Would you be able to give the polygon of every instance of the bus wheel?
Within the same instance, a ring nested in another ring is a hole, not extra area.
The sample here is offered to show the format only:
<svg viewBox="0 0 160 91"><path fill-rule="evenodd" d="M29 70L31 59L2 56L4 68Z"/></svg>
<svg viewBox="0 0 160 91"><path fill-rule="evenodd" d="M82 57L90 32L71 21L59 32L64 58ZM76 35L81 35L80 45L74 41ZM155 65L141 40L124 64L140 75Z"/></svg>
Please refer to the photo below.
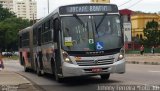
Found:
<svg viewBox="0 0 160 91"><path fill-rule="evenodd" d="M104 74L100 75L101 77L101 79L106 80L108 80L110 76L110 74Z"/></svg>
<svg viewBox="0 0 160 91"><path fill-rule="evenodd" d="M24 59L24 57L22 61L24 62L24 70L25 72L29 72L29 70L26 65Z"/></svg>
<svg viewBox="0 0 160 91"><path fill-rule="evenodd" d="M37 60L36 63L36 73L38 76L42 76L42 74L39 66Z"/></svg>
<svg viewBox="0 0 160 91"><path fill-rule="evenodd" d="M25 72L29 72L29 70L24 63L24 70Z"/></svg>
<svg viewBox="0 0 160 91"><path fill-rule="evenodd" d="M36 73L39 77L40 76L42 75L40 70L37 66Z"/></svg>
<svg viewBox="0 0 160 91"><path fill-rule="evenodd" d="M56 66L54 64L54 76L56 81L60 83L63 82L63 78L60 78L58 75Z"/></svg>

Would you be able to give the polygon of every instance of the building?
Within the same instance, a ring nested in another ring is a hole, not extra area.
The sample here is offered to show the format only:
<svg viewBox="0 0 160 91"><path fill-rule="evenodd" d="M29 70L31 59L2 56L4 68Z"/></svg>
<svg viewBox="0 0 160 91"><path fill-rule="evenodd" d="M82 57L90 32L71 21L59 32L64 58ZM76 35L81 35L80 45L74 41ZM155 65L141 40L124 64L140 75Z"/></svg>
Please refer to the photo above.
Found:
<svg viewBox="0 0 160 91"><path fill-rule="evenodd" d="M4 8L8 8L9 10L14 12L15 13L17 17L21 17L23 19L29 19L30 20L37 19L37 2L34 0L0 0L0 4L2 4Z"/></svg>
<svg viewBox="0 0 160 91"><path fill-rule="evenodd" d="M96 3L110 3L110 0L91 0L91 2Z"/></svg>
<svg viewBox="0 0 160 91"><path fill-rule="evenodd" d="M134 12L132 10L126 9L122 9L124 10L119 10L121 18L121 20L123 24L124 35L125 49L128 50L133 49L132 35L132 31L130 30L132 30L131 21L131 16Z"/></svg>
<svg viewBox="0 0 160 91"><path fill-rule="evenodd" d="M30 20L37 19L37 4L35 0L15 0L14 3L14 11L18 18L19 17L20 17L24 19L29 19Z"/></svg>
<svg viewBox="0 0 160 91"><path fill-rule="evenodd" d="M123 10L119 10L121 17L122 22L131 22L131 16L134 12L134 11L127 9L121 9Z"/></svg>
<svg viewBox="0 0 160 91"><path fill-rule="evenodd" d="M4 7L2 8L6 8L13 12L13 0L0 0L0 4Z"/></svg>
<svg viewBox="0 0 160 91"><path fill-rule="evenodd" d="M153 21L159 22L160 18L160 16L157 14L151 14L141 13L137 13L139 14L135 14L131 16L132 30L132 36L134 37L138 37L140 39L144 38L144 36L143 31L145 27L146 29L146 24L150 21L155 20Z"/></svg>
<svg viewBox="0 0 160 91"><path fill-rule="evenodd" d="M131 25L131 16L134 12L128 9L122 9L124 10L119 10L121 16L121 20L123 24L124 32L124 38L125 42L131 42L132 41L131 28L132 28Z"/></svg>

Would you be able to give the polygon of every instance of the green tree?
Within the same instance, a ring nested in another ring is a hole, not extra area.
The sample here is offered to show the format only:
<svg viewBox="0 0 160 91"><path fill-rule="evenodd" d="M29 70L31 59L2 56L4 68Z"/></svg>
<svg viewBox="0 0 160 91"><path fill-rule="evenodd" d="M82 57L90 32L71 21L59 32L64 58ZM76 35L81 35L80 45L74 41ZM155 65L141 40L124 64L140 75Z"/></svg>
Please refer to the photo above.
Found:
<svg viewBox="0 0 160 91"><path fill-rule="evenodd" d="M17 18L14 13L11 12L7 9L2 8L2 5L0 5L0 49L4 49L2 50L8 49L6 50L13 49L17 49L18 47L18 35L17 35L19 30L20 30L31 25L31 22L27 21L29 20L20 19L22 18Z"/></svg>
<svg viewBox="0 0 160 91"><path fill-rule="evenodd" d="M19 30L20 30L31 25L29 21L28 20L24 20L20 18L11 17L13 18L8 18L1 22L0 23L0 34L1 32L0 37L1 35L0 39L0 43L3 43L1 44L0 45L1 47L7 49L17 49L18 47L18 37L17 35Z"/></svg>
<svg viewBox="0 0 160 91"><path fill-rule="evenodd" d="M4 8L3 9L1 3L0 5L0 22L6 19L6 18L15 17L16 17L14 13L9 11L8 9Z"/></svg>
<svg viewBox="0 0 160 91"><path fill-rule="evenodd" d="M146 27L143 32L144 32L144 36L146 37L143 41L145 45L150 46L154 46L159 44L160 38L159 40L160 33L159 35L160 31L158 29L159 25L158 27L158 22L157 22L153 20L149 22L146 24Z"/></svg>

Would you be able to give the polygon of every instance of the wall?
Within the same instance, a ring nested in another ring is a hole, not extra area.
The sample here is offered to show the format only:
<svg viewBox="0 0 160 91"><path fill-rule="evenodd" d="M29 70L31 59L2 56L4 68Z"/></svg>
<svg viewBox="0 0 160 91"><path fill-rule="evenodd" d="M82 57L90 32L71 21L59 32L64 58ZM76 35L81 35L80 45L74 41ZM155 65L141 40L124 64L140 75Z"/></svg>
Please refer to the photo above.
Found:
<svg viewBox="0 0 160 91"><path fill-rule="evenodd" d="M147 22L154 20L154 21L159 22L158 19L159 21L159 15L155 14L135 14L131 16L132 30L132 37L136 37L136 36L140 38L142 37L143 39L144 37L143 31L146 26Z"/></svg>

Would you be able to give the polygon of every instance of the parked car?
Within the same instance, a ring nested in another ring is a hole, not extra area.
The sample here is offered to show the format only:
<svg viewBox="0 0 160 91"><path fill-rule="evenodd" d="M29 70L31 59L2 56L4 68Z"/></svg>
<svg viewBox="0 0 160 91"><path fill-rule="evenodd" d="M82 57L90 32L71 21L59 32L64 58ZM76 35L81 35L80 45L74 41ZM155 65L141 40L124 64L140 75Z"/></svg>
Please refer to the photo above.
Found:
<svg viewBox="0 0 160 91"><path fill-rule="evenodd" d="M14 55L13 54L12 52L2 52L2 55L6 57L10 57Z"/></svg>

